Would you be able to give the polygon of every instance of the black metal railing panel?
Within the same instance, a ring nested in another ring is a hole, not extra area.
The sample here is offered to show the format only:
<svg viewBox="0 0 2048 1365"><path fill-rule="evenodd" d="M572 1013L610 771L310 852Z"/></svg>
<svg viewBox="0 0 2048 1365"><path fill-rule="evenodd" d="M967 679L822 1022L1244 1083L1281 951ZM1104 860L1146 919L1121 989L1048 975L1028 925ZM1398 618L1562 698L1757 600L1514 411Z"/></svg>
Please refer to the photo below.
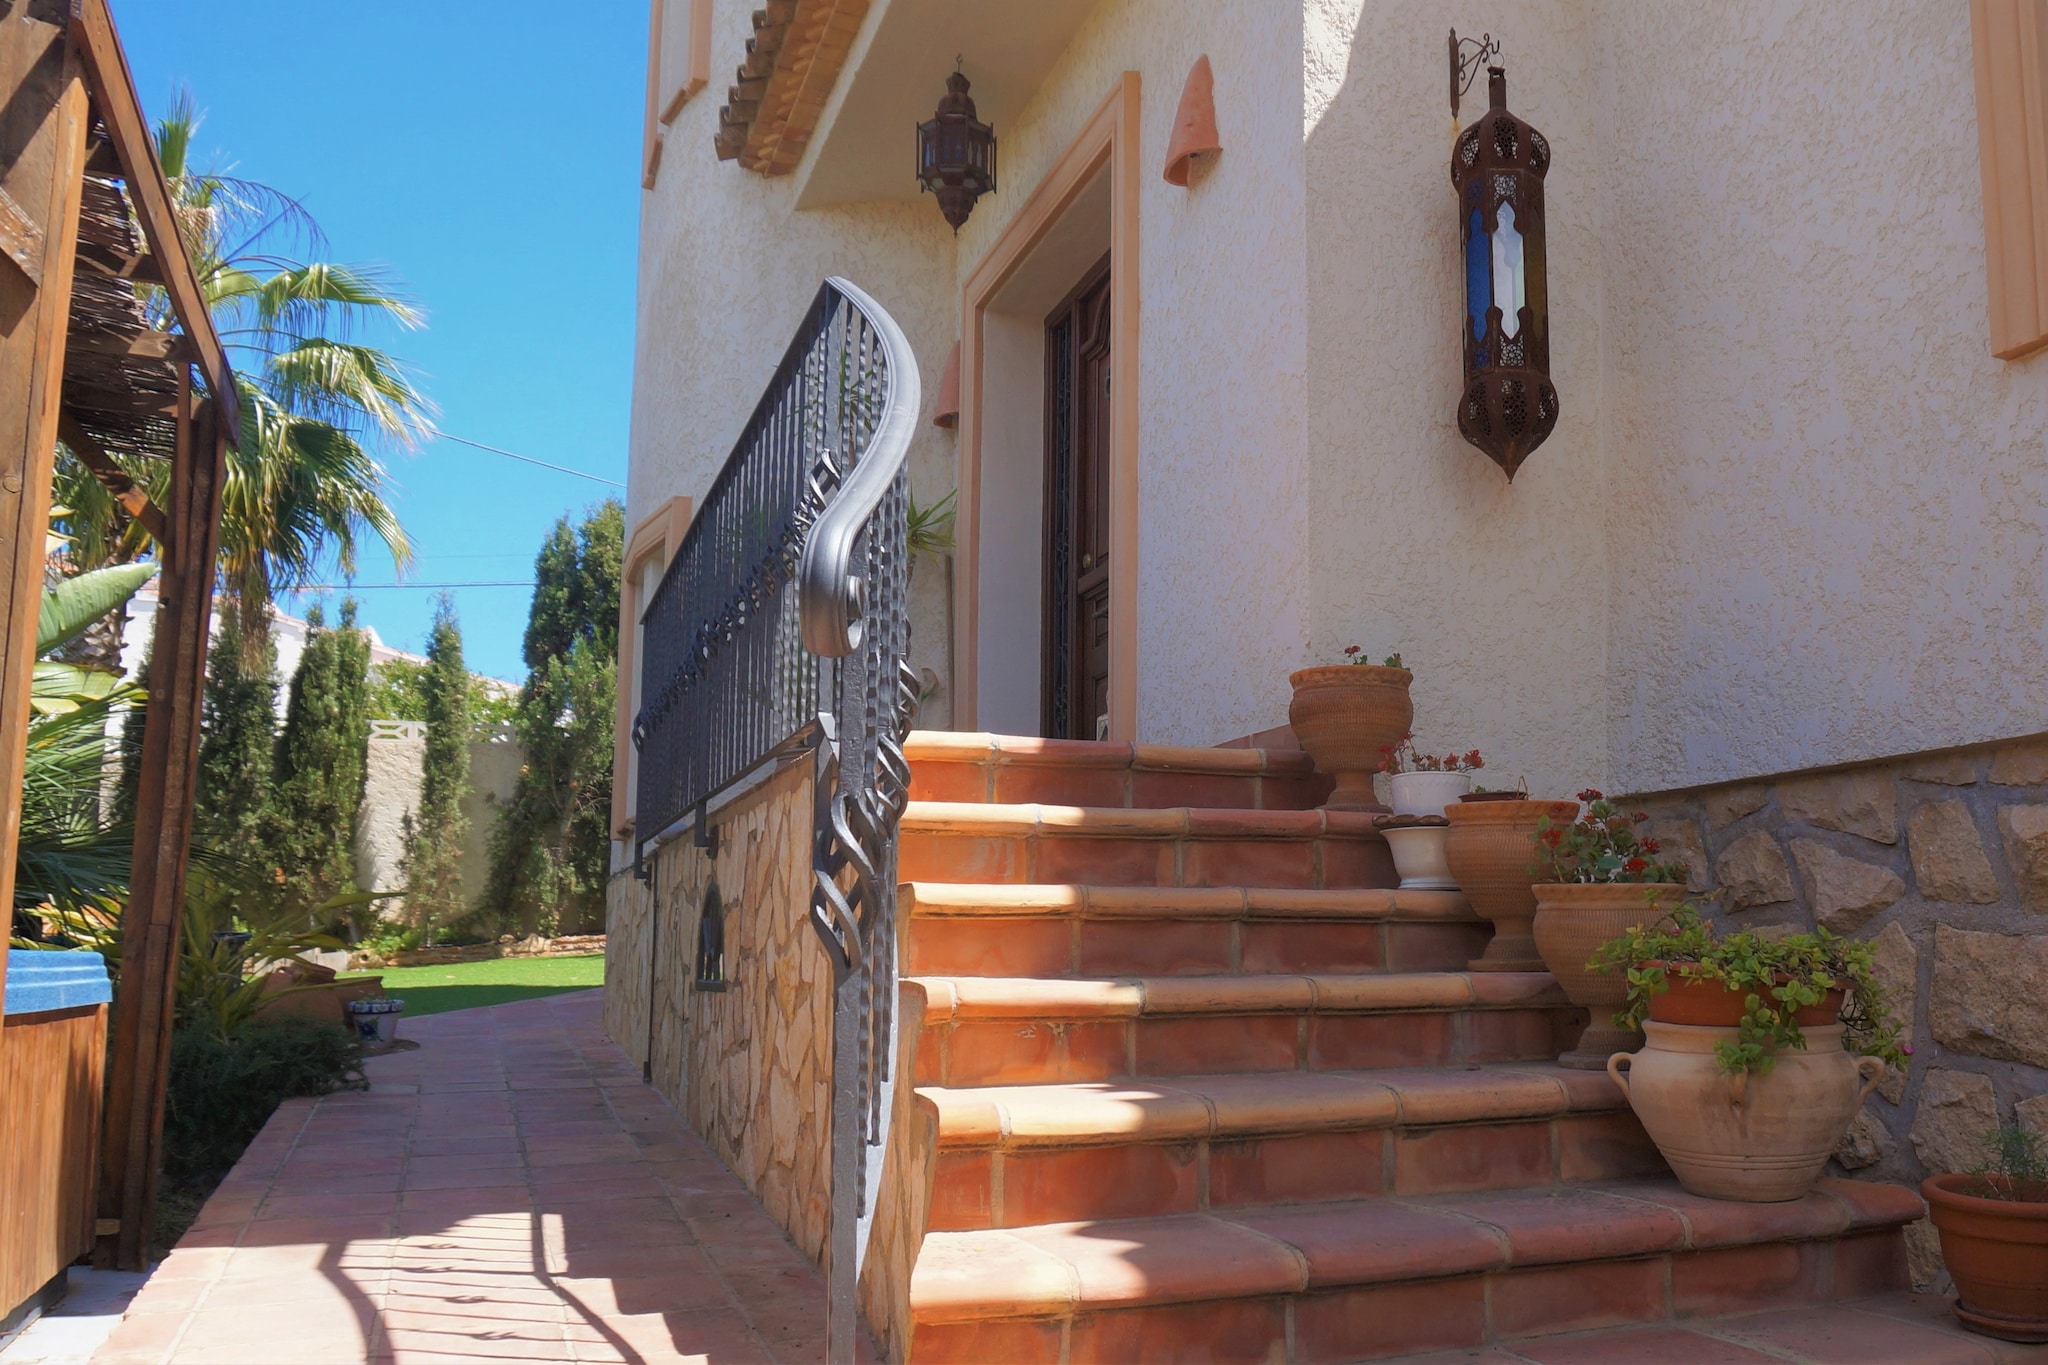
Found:
<svg viewBox="0 0 2048 1365"><path fill-rule="evenodd" d="M917 677L909 665L909 484L905 466L921 395L917 365L901 329L872 298L836 276L825 282L643 615L642 707L632 729L641 758L635 816L643 850L695 811L702 836L714 799L763 765L811 746L817 771L810 917L831 962L834 995L831 1225L828 1246L829 1355L834 1364L854 1358L857 1276L876 1207L877 1182L890 1122L895 1049L897 825L908 801L910 773L902 746L918 705Z"/></svg>
<svg viewBox="0 0 2048 1365"><path fill-rule="evenodd" d="M642 616L642 705L632 731L640 753L635 826L647 836L657 835L764 762L816 721L831 669L803 646L798 574L808 533L846 471L871 441L890 383L873 323L835 283L823 285Z"/></svg>

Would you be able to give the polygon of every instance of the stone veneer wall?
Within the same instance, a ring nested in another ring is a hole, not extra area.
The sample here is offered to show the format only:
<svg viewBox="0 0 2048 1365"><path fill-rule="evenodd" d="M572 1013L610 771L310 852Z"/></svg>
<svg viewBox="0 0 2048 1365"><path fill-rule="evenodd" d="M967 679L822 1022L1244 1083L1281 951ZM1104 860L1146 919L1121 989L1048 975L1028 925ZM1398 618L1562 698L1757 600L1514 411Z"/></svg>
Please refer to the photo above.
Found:
<svg viewBox="0 0 2048 1365"><path fill-rule="evenodd" d="M652 878L643 885L629 871L613 877L608 889L605 1024L611 1039L649 1070L653 1083L758 1198L799 1247L822 1267L827 1259L831 1170L832 975L827 956L808 920L812 867L813 778L809 762L798 762L714 817L719 839L715 862L686 837L651 853ZM896 1106L861 1289L861 1307L890 1360L906 1359L909 1341L908 1280L925 1232L937 1111L915 1096L910 1081L914 1042L923 1014L922 991L903 987ZM694 986L698 932L707 884L714 876L723 906L725 991Z"/></svg>
<svg viewBox="0 0 2048 1365"><path fill-rule="evenodd" d="M1843 1173L1915 1186L1924 1175L1971 1169L1984 1160L1979 1135L2013 1114L2048 1134L2048 737L2038 736L1846 767L1628 798L1652 816L1651 831L1689 865L1691 890L1713 895L1712 912L1724 927L1809 929L1817 924L1874 944L1879 978L1915 1048L1907 1075L1889 1077L1859 1115L1835 1157ZM1916 1285L1934 1287L1944 1278L1931 1226L1924 1221L1908 1229Z"/></svg>

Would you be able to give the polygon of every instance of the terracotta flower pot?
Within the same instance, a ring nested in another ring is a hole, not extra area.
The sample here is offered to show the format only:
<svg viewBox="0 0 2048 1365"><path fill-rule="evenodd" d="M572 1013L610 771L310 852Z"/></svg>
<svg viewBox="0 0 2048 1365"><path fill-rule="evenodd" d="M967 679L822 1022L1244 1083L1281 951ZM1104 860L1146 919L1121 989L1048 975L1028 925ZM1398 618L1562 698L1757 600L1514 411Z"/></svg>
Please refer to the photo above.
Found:
<svg viewBox="0 0 2048 1365"><path fill-rule="evenodd" d="M1532 888L1536 903L1532 932L1539 954L1572 1003L1589 1009L1590 1021L1576 1048L1558 1058L1562 1066L1599 1071L1615 1051L1634 1051L1643 1044L1643 1034L1616 1026L1611 1018L1626 1005L1627 977L1622 971L1597 972L1588 964L1601 946L1635 927L1658 919L1685 896L1684 886L1668 883L1539 883Z"/></svg>
<svg viewBox="0 0 2048 1365"><path fill-rule="evenodd" d="M1409 690L1413 675L1408 669L1349 664L1313 667L1297 671L1289 677L1294 690L1289 712L1291 727L1318 770L1335 778L1336 786L1325 805L1329 809L1375 811L1387 809L1375 797L1372 780L1390 748L1409 732L1414 715Z"/></svg>
<svg viewBox="0 0 2048 1365"><path fill-rule="evenodd" d="M1447 806L1456 802L1469 791L1472 780L1469 772L1418 771L1392 774L1389 780L1391 804L1395 813L1401 815L1441 815Z"/></svg>
<svg viewBox="0 0 2048 1365"><path fill-rule="evenodd" d="M1578 802L1528 799L1454 803L1445 809L1450 831L1445 850L1450 872L1476 912L1494 922L1495 936L1481 957L1469 963L1471 970L1544 971L1530 928L1537 907L1532 888L1537 876L1531 870L1537 859L1532 839L1543 817L1562 824L1577 818Z"/></svg>
<svg viewBox="0 0 2048 1365"><path fill-rule="evenodd" d="M1667 970L1668 989L1650 997L1649 1018L1656 1022L1701 1027L1735 1028L1740 1026L1746 1010L1747 991L1737 990L1713 979L1700 979L1686 976L1682 964ZM1793 1020L1803 1029L1837 1023L1846 993L1846 984L1827 993L1820 1003L1794 1011Z"/></svg>
<svg viewBox="0 0 2048 1365"><path fill-rule="evenodd" d="M1954 1312L1967 1328L2005 1340L2048 1343L2048 1201L1999 1199L1971 1192L2003 1177L1949 1174L1927 1178L1920 1186L1939 1236L1942 1254L1959 1292Z"/></svg>
<svg viewBox="0 0 2048 1365"><path fill-rule="evenodd" d="M1685 1189L1699 1196L1753 1202L1781 1202L1800 1198L1812 1187L1868 1094L1888 1070L1881 1058L1853 1056L1842 1048L1843 1025L1823 1026L1806 1030L1806 1048L1780 1051L1770 1072L1728 1074L1719 1070L1714 1047L1736 1039L1737 1029L1651 1023L1646 1024L1646 1044L1638 1053L1618 1052L1608 1060L1607 1072L1623 1087L1632 1108Z"/></svg>

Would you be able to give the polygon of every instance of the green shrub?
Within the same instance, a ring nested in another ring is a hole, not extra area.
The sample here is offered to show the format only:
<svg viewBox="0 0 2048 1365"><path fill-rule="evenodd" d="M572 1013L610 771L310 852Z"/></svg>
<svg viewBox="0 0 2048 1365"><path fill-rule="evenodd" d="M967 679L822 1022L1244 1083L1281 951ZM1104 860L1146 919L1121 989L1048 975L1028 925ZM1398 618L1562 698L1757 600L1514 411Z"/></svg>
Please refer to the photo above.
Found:
<svg viewBox="0 0 2048 1365"><path fill-rule="evenodd" d="M347 1029L306 1019L251 1020L230 1037L201 1019L177 1028L172 1041L163 1144L165 1177L179 1182L216 1177L230 1168L283 1100L368 1087L361 1069L360 1044Z"/></svg>

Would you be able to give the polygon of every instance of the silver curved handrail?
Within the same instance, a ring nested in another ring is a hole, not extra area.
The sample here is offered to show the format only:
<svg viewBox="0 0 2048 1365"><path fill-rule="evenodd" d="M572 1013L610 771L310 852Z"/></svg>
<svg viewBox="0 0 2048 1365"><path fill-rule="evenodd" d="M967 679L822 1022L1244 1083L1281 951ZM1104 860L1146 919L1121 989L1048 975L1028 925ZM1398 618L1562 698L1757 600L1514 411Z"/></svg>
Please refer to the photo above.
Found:
<svg viewBox="0 0 2048 1365"><path fill-rule="evenodd" d="M833 276L826 282L858 309L883 346L887 389L871 440L810 530L798 570L800 636L807 651L825 658L844 657L860 647L863 585L852 569L858 538L907 461L921 399L921 383L916 358L900 326L872 297L843 277Z"/></svg>

